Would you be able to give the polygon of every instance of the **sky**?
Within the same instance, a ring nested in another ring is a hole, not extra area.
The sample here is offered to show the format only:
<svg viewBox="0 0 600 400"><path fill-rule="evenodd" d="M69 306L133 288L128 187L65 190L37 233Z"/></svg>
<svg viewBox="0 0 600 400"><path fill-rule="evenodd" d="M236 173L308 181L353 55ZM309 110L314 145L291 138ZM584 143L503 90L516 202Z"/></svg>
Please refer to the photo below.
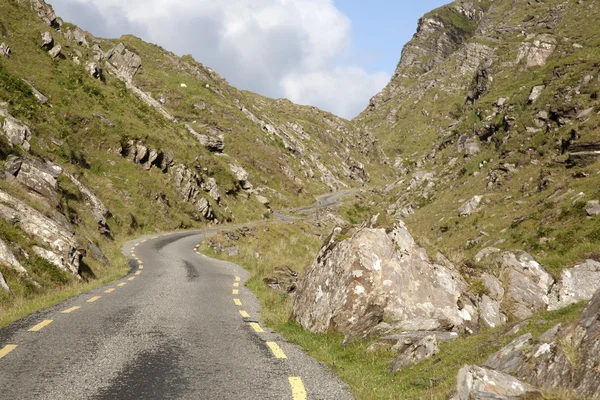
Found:
<svg viewBox="0 0 600 400"><path fill-rule="evenodd" d="M116 38L124 34L132 34L180 55L191 54L200 62L216 71L235 87L275 98L287 98L296 103L315 106L346 118L353 118L366 107L371 97L381 91L389 81L399 60L402 48L415 32L418 20L423 14L448 2L448 0L421 0L417 2L400 0L49 0L60 17L99 37Z"/></svg>

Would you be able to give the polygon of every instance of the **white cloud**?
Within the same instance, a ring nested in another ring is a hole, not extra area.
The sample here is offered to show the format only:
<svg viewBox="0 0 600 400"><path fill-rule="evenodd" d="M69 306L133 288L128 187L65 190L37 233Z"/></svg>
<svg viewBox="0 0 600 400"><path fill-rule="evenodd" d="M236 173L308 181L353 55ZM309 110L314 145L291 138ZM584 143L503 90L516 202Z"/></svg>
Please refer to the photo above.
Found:
<svg viewBox="0 0 600 400"><path fill-rule="evenodd" d="M340 64L352 50L350 37L351 21L335 7L332 0L88 0L52 0L58 14L99 36L117 37L126 33L132 33L180 54L193 54L196 59L217 71L237 87L273 97L286 97L295 102L314 105L345 117L353 117L365 107L370 97L383 88L391 76L382 72L369 74L357 66Z"/></svg>

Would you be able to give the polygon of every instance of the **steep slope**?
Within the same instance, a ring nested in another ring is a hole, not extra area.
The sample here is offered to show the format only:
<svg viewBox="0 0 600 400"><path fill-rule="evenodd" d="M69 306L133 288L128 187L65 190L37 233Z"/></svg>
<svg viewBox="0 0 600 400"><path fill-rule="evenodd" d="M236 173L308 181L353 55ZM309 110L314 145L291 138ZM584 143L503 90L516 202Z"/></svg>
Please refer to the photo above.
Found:
<svg viewBox="0 0 600 400"><path fill-rule="evenodd" d="M99 39L71 24L63 22L43 0L13 0L0 3L0 165L3 175L0 185L0 305L3 309L21 297L29 298L83 280L117 274L104 254L108 254L111 262L125 269L124 260L117 261L118 243L129 235L269 217L271 208L284 208L313 203L315 194L365 185L385 171L374 137L349 122L311 107L297 106L285 100L274 100L232 88L224 79L188 56L181 57L129 35L116 40Z"/></svg>
<svg viewBox="0 0 600 400"><path fill-rule="evenodd" d="M598 198L599 115L598 111L600 31L597 24L600 8L594 1L563 2L458 1L431 12L420 20L418 32L404 50L395 75L387 87L371 100L371 104L354 122L376 136L402 178L374 196L390 214L403 218L424 247L468 260L485 247L494 246L503 250L522 249L533 253L558 276L560 270L598 252L598 221L593 207Z"/></svg>

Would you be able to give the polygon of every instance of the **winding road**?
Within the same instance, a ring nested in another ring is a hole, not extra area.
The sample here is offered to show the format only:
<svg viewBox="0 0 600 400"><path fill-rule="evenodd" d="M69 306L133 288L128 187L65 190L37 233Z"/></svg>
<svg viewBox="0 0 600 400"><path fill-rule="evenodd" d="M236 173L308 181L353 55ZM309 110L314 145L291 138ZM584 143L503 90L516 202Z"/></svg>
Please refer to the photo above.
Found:
<svg viewBox="0 0 600 400"><path fill-rule="evenodd" d="M214 234L218 229L208 229L200 231L174 233L142 238L124 245L123 250L131 259L131 272L122 279L26 317L0 331L0 399L294 399L352 399L350 392L329 370L275 333L260 325L260 307L254 295L243 285L249 274L238 265L208 258L196 250L206 235ZM320 205L296 211L308 211L334 205L344 193L320 197Z"/></svg>

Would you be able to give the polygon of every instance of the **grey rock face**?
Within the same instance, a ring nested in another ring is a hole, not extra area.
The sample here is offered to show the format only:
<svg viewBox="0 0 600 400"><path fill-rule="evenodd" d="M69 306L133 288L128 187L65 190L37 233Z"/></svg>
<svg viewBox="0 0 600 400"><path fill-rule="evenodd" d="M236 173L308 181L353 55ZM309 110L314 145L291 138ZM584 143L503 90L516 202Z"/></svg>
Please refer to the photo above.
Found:
<svg viewBox="0 0 600 400"><path fill-rule="evenodd" d="M498 301L491 299L488 295L483 295L479 303L480 317L480 322L485 326L490 328L494 328L498 326L504 325L508 320L506 316L501 312L500 308L500 304Z"/></svg>
<svg viewBox="0 0 600 400"><path fill-rule="evenodd" d="M524 252L518 253L504 253L502 256L502 266L508 282L508 288L506 295L510 300L512 304L511 312L518 318L524 319L536 312L542 311L547 309L549 302L549 293L554 281L552 277L528 254Z"/></svg>
<svg viewBox="0 0 600 400"><path fill-rule="evenodd" d="M34 209L14 198L4 191L0 190L0 217L8 222L17 224L26 233L34 237L47 246L54 255L50 257L46 252L41 256L48 255L48 261L53 263L57 260L60 260L62 268L79 279L79 266L82 255L78 247L77 241L74 232L67 226L57 222L43 215Z"/></svg>
<svg viewBox="0 0 600 400"><path fill-rule="evenodd" d="M0 271L0 289L4 290L6 292L11 292L10 288L7 283L4 277Z"/></svg>
<svg viewBox="0 0 600 400"><path fill-rule="evenodd" d="M481 150L478 139L474 137L470 137L469 135L462 135L457 142L457 151L462 153L466 156L471 156L479 154Z"/></svg>
<svg viewBox="0 0 600 400"><path fill-rule="evenodd" d="M316 332L335 330L351 335L367 334L383 320L384 314L394 321L394 328L400 330L444 330L454 327L458 329L476 321L477 317L476 309L463 295L467 289L466 284L455 270L431 262L424 250L416 244L403 223L399 224L389 235L384 229L362 229L352 232L352 238L338 241L341 229L337 228L333 235L320 251L313 263L299 283L293 307L293 316L306 329Z"/></svg>
<svg viewBox="0 0 600 400"><path fill-rule="evenodd" d="M11 145L18 145L22 146L25 151L29 151L30 147L29 141L31 138L31 132L29 128L21 121L17 119L12 117L8 112L0 107L0 116L4 117L4 123L2 126L2 130L4 134L8 139Z"/></svg>
<svg viewBox="0 0 600 400"><path fill-rule="evenodd" d="M546 65L548 59L554 52L557 46L557 41L553 36L546 34L540 34L531 42L526 42L521 44L516 62L517 65L524 59L526 67L537 67Z"/></svg>
<svg viewBox="0 0 600 400"><path fill-rule="evenodd" d="M465 366L459 372L457 378L457 395L459 400L474 400L497 399L518 399L525 395L533 393L540 393L537 389L531 385L523 382L507 374L489 369L476 366Z"/></svg>
<svg viewBox="0 0 600 400"><path fill-rule="evenodd" d="M585 262L572 268L561 271L561 279L552 289L549 299L548 310L556 310L581 301L591 299L594 294L600 287L600 262L592 260L586 260Z"/></svg>
<svg viewBox="0 0 600 400"><path fill-rule="evenodd" d="M267 207L268 205L269 207L270 202L267 198L263 196L257 195L256 198L257 201L261 204Z"/></svg>
<svg viewBox="0 0 600 400"><path fill-rule="evenodd" d="M45 104L48 102L48 98L45 96L32 85L32 84L27 81L23 79L23 80L31 89L32 93L36 98L41 105Z"/></svg>
<svg viewBox="0 0 600 400"><path fill-rule="evenodd" d="M458 210L458 215L462 217L471 215L477 211L480 205L483 198L483 196L475 196L470 200L462 205Z"/></svg>
<svg viewBox="0 0 600 400"><path fill-rule="evenodd" d="M390 348L394 351L399 352L404 350L428 336L434 336L438 342L450 342L460 338L457 332L438 331L415 331L413 332L404 332L397 334L390 335L382 337L376 340L366 351L371 352L381 348Z"/></svg>
<svg viewBox="0 0 600 400"><path fill-rule="evenodd" d="M509 374L515 374L521 367L526 359L526 352L528 352L533 344L532 334L526 334L517 338L501 350L489 357L483 365L485 367L497 370Z"/></svg>
<svg viewBox="0 0 600 400"><path fill-rule="evenodd" d="M86 64L86 69L91 76L97 79L103 80L103 74L102 70L99 65L95 62L90 62Z"/></svg>
<svg viewBox="0 0 600 400"><path fill-rule="evenodd" d="M120 43L115 47L108 51L105 55L107 62L114 67L118 76L126 81L131 83L135 75L142 65L142 60L138 55L126 49L125 45Z"/></svg>
<svg viewBox="0 0 600 400"><path fill-rule="evenodd" d="M436 355L439 351L439 347L435 335L430 335L420 339L420 340L401 352L389 368L389 372L397 372L403 367L417 364Z"/></svg>
<svg viewBox="0 0 600 400"><path fill-rule="evenodd" d="M50 5L46 4L44 0L31 0L32 9L38 16L42 21L48 25L53 27L58 28L57 17L55 13Z"/></svg>
<svg viewBox="0 0 600 400"><path fill-rule="evenodd" d="M240 166L238 165L230 164L229 167L235 178L240 184L241 186L244 190L248 190L252 189L253 185L248 181L249 175L247 171Z"/></svg>
<svg viewBox="0 0 600 400"><path fill-rule="evenodd" d="M69 29L65 35L66 38L71 42L73 42L79 45L82 45L89 48L89 44L86 37L86 33L82 30L79 28L75 28L72 30Z"/></svg>
<svg viewBox="0 0 600 400"><path fill-rule="evenodd" d="M31 191L41 196L54 206L58 206L58 196L57 192L58 186L57 178L62 170L57 166L43 163L33 159L27 158L18 158L14 156L10 156L7 160L8 166L7 171L14 176L17 181Z"/></svg>

